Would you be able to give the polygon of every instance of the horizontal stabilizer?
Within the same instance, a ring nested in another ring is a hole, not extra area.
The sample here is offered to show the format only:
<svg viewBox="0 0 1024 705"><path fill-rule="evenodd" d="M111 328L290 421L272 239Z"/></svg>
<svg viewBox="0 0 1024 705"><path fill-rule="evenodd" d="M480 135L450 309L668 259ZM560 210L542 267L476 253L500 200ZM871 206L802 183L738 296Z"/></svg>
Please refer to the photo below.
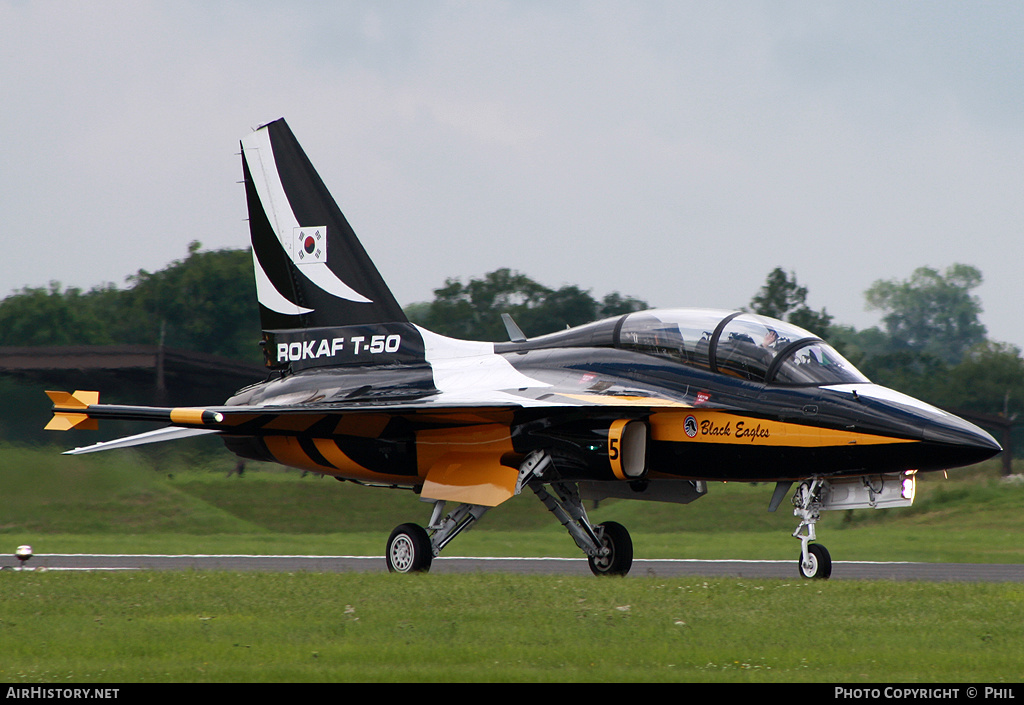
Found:
<svg viewBox="0 0 1024 705"><path fill-rule="evenodd" d="M168 427L144 433L78 448L64 452L65 455L76 455L130 447L146 444L173 440L219 432L213 429L206 429Z"/></svg>

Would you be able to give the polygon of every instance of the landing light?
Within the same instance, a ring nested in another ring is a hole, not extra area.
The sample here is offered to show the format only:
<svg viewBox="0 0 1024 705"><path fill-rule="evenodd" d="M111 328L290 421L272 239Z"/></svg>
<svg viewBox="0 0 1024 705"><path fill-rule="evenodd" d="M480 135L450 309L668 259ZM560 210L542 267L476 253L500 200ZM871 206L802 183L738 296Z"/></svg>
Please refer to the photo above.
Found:
<svg viewBox="0 0 1024 705"><path fill-rule="evenodd" d="M916 494L916 471L908 471L902 482L902 497L912 503L914 501Z"/></svg>

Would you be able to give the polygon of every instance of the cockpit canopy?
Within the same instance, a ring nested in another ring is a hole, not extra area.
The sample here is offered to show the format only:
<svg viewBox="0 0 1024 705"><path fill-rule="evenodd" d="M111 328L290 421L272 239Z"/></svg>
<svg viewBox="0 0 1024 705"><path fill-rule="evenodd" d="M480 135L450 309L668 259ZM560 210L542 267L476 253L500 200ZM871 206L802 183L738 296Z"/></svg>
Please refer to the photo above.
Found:
<svg viewBox="0 0 1024 705"><path fill-rule="evenodd" d="M805 330L784 322L754 314L703 309L667 309L631 313L622 319L616 335L616 347L669 358L715 372L774 385L818 385L868 382L867 378L827 343Z"/></svg>

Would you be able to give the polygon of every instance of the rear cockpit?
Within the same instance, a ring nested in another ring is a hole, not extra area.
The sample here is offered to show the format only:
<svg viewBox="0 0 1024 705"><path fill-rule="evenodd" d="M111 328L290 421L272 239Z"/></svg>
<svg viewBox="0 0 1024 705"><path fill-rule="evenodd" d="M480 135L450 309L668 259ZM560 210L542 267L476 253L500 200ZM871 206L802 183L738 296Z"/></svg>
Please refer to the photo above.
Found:
<svg viewBox="0 0 1024 705"><path fill-rule="evenodd" d="M707 309L664 309L638 312L533 339L516 347L521 350L554 347L613 347L666 358L721 374L773 385L810 386L868 382L867 378L827 343L807 331L788 323L755 314ZM504 344L497 347L508 350Z"/></svg>

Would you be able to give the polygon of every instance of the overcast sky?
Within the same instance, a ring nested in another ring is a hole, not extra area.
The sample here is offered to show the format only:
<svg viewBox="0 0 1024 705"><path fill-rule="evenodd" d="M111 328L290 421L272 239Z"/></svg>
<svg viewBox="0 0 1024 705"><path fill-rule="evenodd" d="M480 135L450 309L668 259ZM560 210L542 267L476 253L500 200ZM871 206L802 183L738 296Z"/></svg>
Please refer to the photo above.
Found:
<svg viewBox="0 0 1024 705"><path fill-rule="evenodd" d="M642 298L654 306L745 307L776 265L792 271L810 291L809 303L860 329L878 323L879 314L865 311L863 292L877 279L905 279L919 266L975 265L986 279L979 293L990 337L1024 347L1024 6L1023 2L743 2L567 2L426 2L23 1L0 0L0 295L54 281L87 289L185 257L190 240L212 249L249 246L237 140L259 125L284 116L402 304L428 300L448 276L466 278L510 266L553 288L574 283L600 297L612 290Z"/></svg>

